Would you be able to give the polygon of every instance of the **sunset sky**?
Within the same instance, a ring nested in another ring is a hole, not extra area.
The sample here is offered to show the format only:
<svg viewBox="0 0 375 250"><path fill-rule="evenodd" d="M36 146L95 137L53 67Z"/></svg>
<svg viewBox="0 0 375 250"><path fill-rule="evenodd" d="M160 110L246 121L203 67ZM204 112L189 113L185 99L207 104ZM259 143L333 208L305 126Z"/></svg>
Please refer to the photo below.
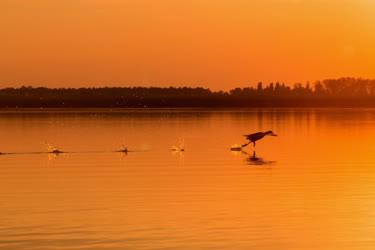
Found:
<svg viewBox="0 0 375 250"><path fill-rule="evenodd" d="M0 87L26 85L56 87L102 86L106 85L115 86L153 85L158 86L201 86L225 90L233 87L253 85L257 82L283 81L289 83L311 81L326 78L347 76L375 78L375 1L369 0L0 0Z"/></svg>

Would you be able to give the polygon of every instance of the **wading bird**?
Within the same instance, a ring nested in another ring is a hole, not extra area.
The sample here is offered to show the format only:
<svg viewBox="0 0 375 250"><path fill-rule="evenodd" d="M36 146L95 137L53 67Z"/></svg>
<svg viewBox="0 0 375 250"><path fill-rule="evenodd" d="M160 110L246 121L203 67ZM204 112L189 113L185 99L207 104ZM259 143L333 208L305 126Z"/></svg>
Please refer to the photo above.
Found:
<svg viewBox="0 0 375 250"><path fill-rule="evenodd" d="M259 132L247 135L244 135L249 142L245 144L242 145L242 147L246 147L248 144L253 143L254 147L256 146L256 141L257 141L268 135L273 136L277 136L274 132L270 131L265 131L267 132Z"/></svg>

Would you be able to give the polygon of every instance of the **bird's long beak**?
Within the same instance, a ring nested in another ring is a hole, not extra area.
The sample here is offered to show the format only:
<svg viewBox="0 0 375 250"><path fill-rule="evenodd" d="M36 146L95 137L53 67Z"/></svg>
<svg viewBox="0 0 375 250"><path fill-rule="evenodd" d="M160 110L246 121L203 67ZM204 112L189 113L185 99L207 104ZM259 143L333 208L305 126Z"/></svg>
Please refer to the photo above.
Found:
<svg viewBox="0 0 375 250"><path fill-rule="evenodd" d="M272 132L271 136L277 136L277 134L273 133Z"/></svg>

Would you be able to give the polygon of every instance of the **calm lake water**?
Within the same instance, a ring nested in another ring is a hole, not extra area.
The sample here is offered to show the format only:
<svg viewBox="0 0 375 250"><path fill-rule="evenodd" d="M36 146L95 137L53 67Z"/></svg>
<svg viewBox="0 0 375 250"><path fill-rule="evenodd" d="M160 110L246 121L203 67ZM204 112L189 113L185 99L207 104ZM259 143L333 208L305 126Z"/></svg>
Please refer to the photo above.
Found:
<svg viewBox="0 0 375 250"><path fill-rule="evenodd" d="M289 249L375 249L375 109L252 109L217 111L202 110L108 111L93 110L71 111L0 111L0 151L11 154L0 155L0 250L39 249L72 249L132 249ZM244 143L243 134L272 129L279 137L267 137L256 145L256 158L250 145L245 152L230 152L229 147L236 143ZM47 151L46 144L51 144L68 153L59 155L31 153ZM184 140L186 152L172 152L168 149ZM127 154L114 152L124 143L132 151Z"/></svg>

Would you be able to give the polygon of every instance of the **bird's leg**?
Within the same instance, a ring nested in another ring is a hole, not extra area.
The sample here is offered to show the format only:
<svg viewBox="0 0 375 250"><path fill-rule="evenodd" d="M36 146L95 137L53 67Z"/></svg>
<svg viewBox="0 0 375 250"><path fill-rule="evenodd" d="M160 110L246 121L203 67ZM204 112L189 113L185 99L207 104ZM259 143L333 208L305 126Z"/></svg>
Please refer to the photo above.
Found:
<svg viewBox="0 0 375 250"><path fill-rule="evenodd" d="M241 146L242 148L245 147L251 143L249 142L245 144L244 144Z"/></svg>
<svg viewBox="0 0 375 250"><path fill-rule="evenodd" d="M256 145L255 140L253 143L254 148Z"/></svg>

